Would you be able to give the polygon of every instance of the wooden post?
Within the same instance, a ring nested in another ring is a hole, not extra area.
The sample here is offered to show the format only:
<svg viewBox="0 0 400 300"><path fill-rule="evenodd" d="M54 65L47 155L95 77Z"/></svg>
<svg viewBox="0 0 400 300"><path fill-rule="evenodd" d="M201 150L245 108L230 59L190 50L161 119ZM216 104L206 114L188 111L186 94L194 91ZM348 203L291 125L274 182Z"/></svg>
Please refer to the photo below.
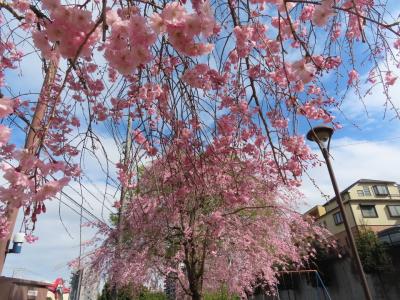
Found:
<svg viewBox="0 0 400 300"><path fill-rule="evenodd" d="M58 62L50 61L46 71L45 77L34 113L25 142L24 148L33 154L37 151L41 137L40 136L40 130L48 108L47 100L51 91L51 87L54 82L58 66ZM9 225L9 233L7 238L0 240L0 276L2 273L8 249L15 225L19 209L11 204L13 203L8 203L6 208Z"/></svg>

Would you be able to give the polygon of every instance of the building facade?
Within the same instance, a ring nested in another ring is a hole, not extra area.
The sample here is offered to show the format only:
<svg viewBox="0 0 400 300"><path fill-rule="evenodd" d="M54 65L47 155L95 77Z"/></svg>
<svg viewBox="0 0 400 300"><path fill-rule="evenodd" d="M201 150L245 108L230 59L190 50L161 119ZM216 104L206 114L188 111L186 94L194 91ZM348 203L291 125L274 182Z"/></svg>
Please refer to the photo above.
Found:
<svg viewBox="0 0 400 300"><path fill-rule="evenodd" d="M362 228L368 228L377 233L381 231L400 224L400 186L395 182L378 180L360 179L341 192L342 197L347 217L351 228L356 237ZM336 196L323 205L316 206L309 210L306 214L315 218L320 225L326 228L330 231L341 246L348 246L343 219L336 201Z"/></svg>

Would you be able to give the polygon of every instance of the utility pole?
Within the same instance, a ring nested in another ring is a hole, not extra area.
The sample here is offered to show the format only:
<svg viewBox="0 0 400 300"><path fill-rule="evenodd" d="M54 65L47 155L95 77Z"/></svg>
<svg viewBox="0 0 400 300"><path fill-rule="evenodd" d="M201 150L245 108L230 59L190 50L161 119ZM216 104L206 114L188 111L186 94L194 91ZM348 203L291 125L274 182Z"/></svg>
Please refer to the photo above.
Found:
<svg viewBox="0 0 400 300"><path fill-rule="evenodd" d="M37 152L41 138L40 134L40 130L42 127L42 122L44 121L48 107L48 103L47 100L51 91L51 88L54 82L58 66L58 62L50 61L47 67L45 77L31 123L28 132L24 148L30 152L28 153L34 154ZM6 209L6 214L9 224L9 235L4 239L0 239L0 276L4 266L8 248L13 232L18 214L19 209L11 204L13 203L8 203Z"/></svg>
<svg viewBox="0 0 400 300"><path fill-rule="evenodd" d="M132 143L132 120L130 110L128 112L128 117L126 134L124 152L123 150L124 160L124 166L127 166L129 162L130 155ZM120 232L122 224L121 226L122 211L127 190L123 185L121 188L120 202L120 206L118 210L118 216L117 220L118 232L119 230ZM120 233L118 237L120 243L121 236Z"/></svg>
<svg viewBox="0 0 400 300"><path fill-rule="evenodd" d="M125 146L123 152L124 160L124 166L128 168L127 164L128 166L130 156L132 141L132 118L130 112L129 108L128 113L127 129L126 131ZM127 191L125 187L121 185L120 203L120 207L118 208L117 223L117 235L118 233L116 244L117 242L117 248L122 242L122 212L124 204L125 196ZM113 300L118 300L118 292L115 283L112 286L112 290L111 294ZM117 250L117 256L118 254L118 248Z"/></svg>
<svg viewBox="0 0 400 300"><path fill-rule="evenodd" d="M363 288L366 300L372 300L372 296L368 286L368 282L365 274L363 268L359 254L357 250L356 242L351 229L343 203L337 183L335 175L330 161L329 154L328 150L326 148L322 148L322 152L327 165L328 170L334 190L336 197L337 203L339 207L339 211L341 212L350 247L355 263L357 269L360 277L361 284Z"/></svg>
<svg viewBox="0 0 400 300"><path fill-rule="evenodd" d="M336 197L336 201L338 205L340 212L342 216L345 229L349 243L350 249L352 253L354 262L356 266L364 293L365 299L372 300L372 295L369 289L368 283L357 248L350 224L349 223L346 212L340 192L333 169L330 159L329 149L332 136L334 131L331 127L325 125L321 125L313 128L307 133L307 138L308 140L316 142L320 149L322 153L325 160L331 181Z"/></svg>

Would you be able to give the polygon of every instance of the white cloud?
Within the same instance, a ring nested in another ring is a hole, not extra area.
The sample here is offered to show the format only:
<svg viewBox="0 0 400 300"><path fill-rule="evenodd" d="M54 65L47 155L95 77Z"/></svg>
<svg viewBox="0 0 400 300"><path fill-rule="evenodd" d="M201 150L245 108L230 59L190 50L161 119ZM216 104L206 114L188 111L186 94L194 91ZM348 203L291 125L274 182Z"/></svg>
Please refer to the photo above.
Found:
<svg viewBox="0 0 400 300"><path fill-rule="evenodd" d="M377 141L370 141L366 139L360 140L349 138L333 139L330 152L332 156L332 162L334 170L340 190L344 189L359 179L370 179L395 181L400 183L400 175L399 171L400 165L400 157L399 153L400 145L400 139L393 138L381 142ZM333 197L334 193L326 166L325 164L316 167L309 171L311 178L315 179L318 186L323 193ZM304 178L304 183L301 189L307 198L307 206L302 207L302 212L317 204L322 204L326 201L308 178ZM314 152L320 152L319 149L314 148ZM323 160L321 154L319 159Z"/></svg>
<svg viewBox="0 0 400 300"><path fill-rule="evenodd" d="M22 254L8 254L4 269L4 276L10 276L17 271L18 277L30 279L51 281L60 276L68 280L70 276L67 264L70 261L79 256L79 215L71 211L63 205L61 207L61 216L65 225L72 237L67 233L59 219L58 212L58 201L46 202L49 212L39 216L35 233L40 239L33 244L23 243ZM22 212L20 211L16 226L15 232L17 232L21 223L22 216ZM83 238L86 239L91 235L86 229L83 229Z"/></svg>
<svg viewBox="0 0 400 300"><path fill-rule="evenodd" d="M72 187L68 187L64 190L65 194L60 199L69 206L76 210L75 212L65 205L60 203L57 199L46 201L47 212L38 216L38 221L34 234L39 237L39 240L33 244L23 243L22 254L8 254L3 274L4 276L13 276L29 279L51 281L60 276L69 282L70 276L70 270L67 264L78 257L80 252L80 232L82 242L87 241L93 237L96 231L94 229L86 227L80 227L80 222L79 205L73 203L74 202L65 195L69 196L80 205L82 198L72 188L80 191L77 183L71 183ZM83 205L87 210L101 220L108 221L110 212L107 208L102 211L102 196L105 192L105 186L104 182L93 182L93 184L84 183L88 190L83 189ZM112 195L115 191L108 187L109 196L106 196L105 205L115 212L110 203L113 199ZM22 211L20 211L14 232L18 232L20 228L22 220ZM84 210L83 215L90 220L95 220ZM86 219L81 220L86 223Z"/></svg>

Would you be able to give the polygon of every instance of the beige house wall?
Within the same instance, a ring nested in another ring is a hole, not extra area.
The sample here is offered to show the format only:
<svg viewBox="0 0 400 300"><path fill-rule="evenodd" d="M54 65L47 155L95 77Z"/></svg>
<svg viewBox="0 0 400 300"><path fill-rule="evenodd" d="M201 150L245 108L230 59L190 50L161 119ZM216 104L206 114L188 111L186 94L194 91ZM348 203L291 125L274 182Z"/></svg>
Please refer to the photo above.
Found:
<svg viewBox="0 0 400 300"><path fill-rule="evenodd" d="M318 223L327 228L331 233L335 235L345 230L344 224L343 223L338 225L335 224L333 215L338 212L339 212L339 208L337 206L336 208L328 212L325 215L318 219ZM344 204L345 208L346 215L348 219L350 227L352 227L356 226L356 224L353 217L352 212L348 203L348 202Z"/></svg>
<svg viewBox="0 0 400 300"><path fill-rule="evenodd" d="M396 201L379 200L371 201L362 201L357 200L351 204L351 205L356 222L357 226L375 226L373 225L382 226L392 226L400 224L400 217L391 217L388 210L387 205L400 205L400 200ZM371 218L367 218L362 216L362 211L359 205L366 204L372 205L371 204L375 205L375 208L377 213L377 217Z"/></svg>
<svg viewBox="0 0 400 300"><path fill-rule="evenodd" d="M326 213L330 213L330 211L331 211L337 207L337 203L336 200L334 200L326 204L325 205Z"/></svg>
<svg viewBox="0 0 400 300"><path fill-rule="evenodd" d="M342 196L349 224L356 237L364 225L375 232L379 232L380 231L396 225L400 225L400 217L391 217L387 207L389 205L400 205L400 192L398 186L392 183L367 183L363 182L357 184L343 192ZM334 199L324 205L326 213L324 214L323 209L317 206L309 210L306 214L317 216L317 222L329 230L334 235L336 240L343 246L347 245L345 228L343 223L336 225L333 217L339 210L336 199ZM363 217L360 206L361 204L374 205L378 216L373 218ZM373 187L375 185L385 185L388 189L389 195L385 196L375 195ZM371 195L365 196L359 195L357 191L360 190L364 190L365 185L368 187ZM319 219L317 215L321 215Z"/></svg>
<svg viewBox="0 0 400 300"><path fill-rule="evenodd" d="M398 187L393 184L386 184L389 191L389 196L377 196L374 194L373 187L375 184L364 183L360 184L357 184L344 193L342 195L348 220L351 227L358 226L372 226L385 228L389 226L400 225L400 218L391 217L387 209L387 205L400 205L400 196ZM345 230L344 224L335 225L333 215L339 211L336 200L333 200L326 204L325 203L326 214L322 216L318 219L319 223L324 226L335 235ZM360 207L360 204L374 204L378 217L376 218L367 218L363 217ZM357 190L363 190L363 186L368 186L371 194L370 196L362 196L358 195ZM351 210L350 208L349 200L351 203Z"/></svg>
<svg viewBox="0 0 400 300"><path fill-rule="evenodd" d="M350 195L350 199L371 200L385 200L396 199L400 200L400 195L398 187L393 184L386 184L386 187L387 185L389 191L389 195L385 196L378 196L374 194L373 187L373 186L377 184L357 184L348 191L349 195ZM368 186L370 190L371 195L369 196L359 196L357 192L358 190L362 190L363 186Z"/></svg>

